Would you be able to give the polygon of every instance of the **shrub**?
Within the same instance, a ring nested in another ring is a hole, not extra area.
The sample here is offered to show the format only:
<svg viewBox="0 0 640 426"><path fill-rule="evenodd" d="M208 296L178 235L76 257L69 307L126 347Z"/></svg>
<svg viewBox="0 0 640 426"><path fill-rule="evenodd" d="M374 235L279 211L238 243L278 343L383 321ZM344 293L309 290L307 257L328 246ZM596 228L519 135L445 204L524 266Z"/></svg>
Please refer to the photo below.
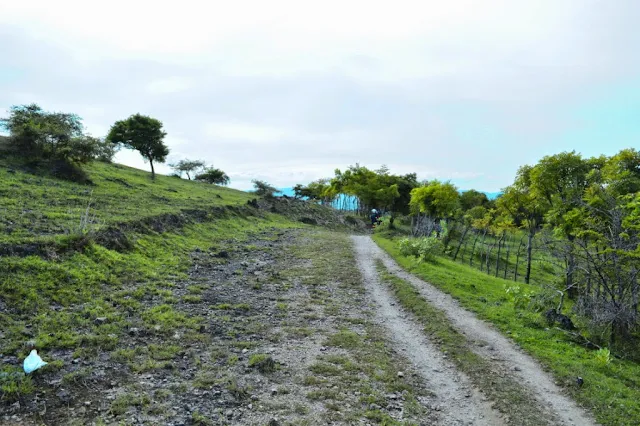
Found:
<svg viewBox="0 0 640 426"><path fill-rule="evenodd" d="M221 170L213 167L208 167L201 173L194 178L199 181L203 181L211 184L224 185L229 184L230 180L229 176Z"/></svg>
<svg viewBox="0 0 640 426"><path fill-rule="evenodd" d="M252 182L254 185L255 190L255 194L262 197L269 198L274 197L274 195L277 191L277 189L264 181L258 180L253 180Z"/></svg>
<svg viewBox="0 0 640 426"><path fill-rule="evenodd" d="M609 349L607 348L602 348L597 351L596 350L595 358L598 364L602 366L606 366L610 364L611 360L611 354Z"/></svg>
<svg viewBox="0 0 640 426"><path fill-rule="evenodd" d="M416 257L419 262L433 262L437 257L443 253L444 246L440 240L436 237L430 236L431 237L416 238L412 239L406 238L402 239L399 243L399 250L402 255L407 256Z"/></svg>
<svg viewBox="0 0 640 426"><path fill-rule="evenodd" d="M527 307L531 302L532 298L534 294L525 290L519 285L514 285L510 286L506 285L504 286L507 297L513 304L515 309L523 309Z"/></svg>

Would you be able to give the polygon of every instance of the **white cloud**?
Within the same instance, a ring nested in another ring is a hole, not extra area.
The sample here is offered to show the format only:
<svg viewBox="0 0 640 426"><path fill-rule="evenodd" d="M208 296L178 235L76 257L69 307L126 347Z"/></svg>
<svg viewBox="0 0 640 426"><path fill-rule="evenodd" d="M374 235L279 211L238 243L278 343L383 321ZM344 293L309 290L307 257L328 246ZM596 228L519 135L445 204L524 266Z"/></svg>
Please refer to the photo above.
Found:
<svg viewBox="0 0 640 426"><path fill-rule="evenodd" d="M18 103L37 102L47 109L72 111L82 116L89 131L100 137L114 121L138 112L155 116L164 122L173 158L201 158L220 167L241 183L257 176L283 186L330 175L334 169L358 162L372 165L386 163L400 174L415 171L421 176L475 180L489 191L507 184L522 156L532 158L545 150L541 147L568 126L564 108L592 89L640 76L640 58L636 53L640 38L635 22L640 6L635 0L604 2L597 0L492 0L316 1L272 0L204 1L189 0L168 4L143 0L114 0L107 2L29 0L24 2L0 0L0 68L10 70L11 80L0 80L0 109ZM118 160L147 169L137 153L122 153Z"/></svg>
<svg viewBox="0 0 640 426"><path fill-rule="evenodd" d="M179 77L168 77L170 78L157 79L152 81L148 83L146 87L147 91L151 94L165 94L183 91L192 87L189 81L183 78Z"/></svg>

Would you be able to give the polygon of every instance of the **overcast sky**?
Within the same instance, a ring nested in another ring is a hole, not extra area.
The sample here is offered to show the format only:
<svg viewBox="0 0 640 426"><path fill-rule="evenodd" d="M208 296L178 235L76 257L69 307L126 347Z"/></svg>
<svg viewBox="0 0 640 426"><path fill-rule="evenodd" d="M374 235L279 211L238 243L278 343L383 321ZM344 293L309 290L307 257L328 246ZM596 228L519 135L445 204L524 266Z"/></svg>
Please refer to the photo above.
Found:
<svg viewBox="0 0 640 426"><path fill-rule="evenodd" d="M461 187L495 191L509 184L519 165L533 163L545 155L574 149L586 155L612 154L623 148L640 146L640 0L532 0L308 1L254 0L150 1L0 0L0 113L12 105L36 102L46 109L78 113L93 136L104 136L113 122L138 112L156 117L164 123L171 152L169 162L185 158L200 158L228 172L235 188L247 189L252 178L264 179L281 188L333 175L333 170L357 163L375 168L384 163L397 173L417 172L420 178L450 179ZM137 153L121 152L116 159L123 164L148 169Z"/></svg>

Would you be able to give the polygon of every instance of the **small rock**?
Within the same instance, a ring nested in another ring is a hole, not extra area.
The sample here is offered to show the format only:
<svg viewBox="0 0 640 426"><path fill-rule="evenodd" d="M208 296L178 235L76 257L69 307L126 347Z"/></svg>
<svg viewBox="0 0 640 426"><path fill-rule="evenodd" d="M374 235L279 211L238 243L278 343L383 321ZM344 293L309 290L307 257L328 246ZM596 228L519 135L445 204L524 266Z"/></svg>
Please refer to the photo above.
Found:
<svg viewBox="0 0 640 426"><path fill-rule="evenodd" d="M371 404L370 404L369 408L372 410L380 410L382 407L380 405L373 403Z"/></svg>
<svg viewBox="0 0 640 426"><path fill-rule="evenodd" d="M131 336L135 336L139 334L139 329L134 327L129 329L128 334Z"/></svg>
<svg viewBox="0 0 640 426"><path fill-rule="evenodd" d="M89 406L91 405L91 401L85 401L84 404L85 406Z"/></svg>
<svg viewBox="0 0 640 426"><path fill-rule="evenodd" d="M245 347L242 351L243 354L246 354L248 351L247 347L246 349Z"/></svg>
<svg viewBox="0 0 640 426"><path fill-rule="evenodd" d="M99 325L105 324L107 321L107 317L98 317L94 320L94 324Z"/></svg>
<svg viewBox="0 0 640 426"><path fill-rule="evenodd" d="M320 351L325 351L328 349L324 346L323 345L320 349Z"/></svg>
<svg viewBox="0 0 640 426"><path fill-rule="evenodd" d="M249 403L251 404L248 404L248 409L251 410L253 409L253 404Z"/></svg>
<svg viewBox="0 0 640 426"><path fill-rule="evenodd" d="M272 418L268 423L267 426L280 426L280 424L276 418Z"/></svg>
<svg viewBox="0 0 640 426"><path fill-rule="evenodd" d="M69 402L71 398L71 396L70 392L64 389L62 389L56 393L56 396L65 402Z"/></svg>
<svg viewBox="0 0 640 426"><path fill-rule="evenodd" d="M81 359L80 358L76 358L71 361L73 362L71 363L76 364L80 363Z"/></svg>
<svg viewBox="0 0 640 426"><path fill-rule="evenodd" d="M271 394L274 395L276 395L278 392L276 388L272 388L271 390Z"/></svg>
<svg viewBox="0 0 640 426"><path fill-rule="evenodd" d="M513 369L515 371L521 371L521 368L517 366L514 366Z"/></svg>
<svg viewBox="0 0 640 426"><path fill-rule="evenodd" d="M400 371L397 373L397 377L401 378L404 377L404 372Z"/></svg>

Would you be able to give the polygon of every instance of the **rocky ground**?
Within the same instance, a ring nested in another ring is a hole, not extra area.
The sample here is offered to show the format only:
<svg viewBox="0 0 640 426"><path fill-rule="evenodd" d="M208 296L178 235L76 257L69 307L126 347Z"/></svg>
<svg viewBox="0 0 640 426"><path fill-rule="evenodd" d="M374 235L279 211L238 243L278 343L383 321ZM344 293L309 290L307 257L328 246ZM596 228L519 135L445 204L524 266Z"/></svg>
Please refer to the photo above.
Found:
<svg viewBox="0 0 640 426"><path fill-rule="evenodd" d="M528 392L550 407L541 414L541 424L591 424L589 417L556 390L539 367L522 362L522 354L500 340L488 327L429 287L400 270L367 236L351 238L346 234L319 230L278 228L253 235L248 241L229 240L212 248L193 251L188 277L167 283L156 295L142 317L129 319L125 346L71 359L72 373L61 375L49 370L34 376L35 384L54 390L1 407L0 418L3 424L244 425L308 425L345 424L480 425L527 424L496 409L489 392L449 361L446 354L424 333L419 321L401 307L376 269L376 259L382 260L392 273L411 281L425 298L447 310L453 325L465 328L466 333L491 342L493 359L513 359L501 372L519 377L529 375L545 387L528 386Z"/></svg>
<svg viewBox="0 0 640 426"><path fill-rule="evenodd" d="M157 295L174 307L164 313L160 303L155 311L155 326L148 327L149 321L130 324L126 347L111 352L105 351L87 360L82 357L73 360L74 373L59 377L49 371L35 376L36 383L53 387L54 391L3 408L2 419L5 424L163 424L171 425L210 424L266 425L406 423L413 424L432 424L439 415L433 408L433 396L407 359L395 351L386 330L378 324L362 283L348 236L344 234L296 230L274 230L257 235L248 242L229 242L216 250L194 251L188 279L177 282ZM186 317L190 322L187 328L166 327L173 321L184 322Z"/></svg>

